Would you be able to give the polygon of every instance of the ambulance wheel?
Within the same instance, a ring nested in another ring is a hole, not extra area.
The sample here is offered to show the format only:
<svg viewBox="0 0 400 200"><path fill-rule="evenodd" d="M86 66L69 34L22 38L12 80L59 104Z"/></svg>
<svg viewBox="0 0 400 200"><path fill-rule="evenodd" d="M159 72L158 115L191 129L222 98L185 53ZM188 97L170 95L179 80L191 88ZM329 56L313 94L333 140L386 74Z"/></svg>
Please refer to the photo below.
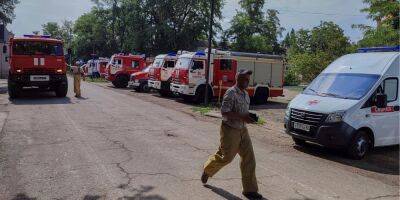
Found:
<svg viewBox="0 0 400 200"><path fill-rule="evenodd" d="M66 97L68 90L68 83L66 82L62 82L64 83L60 83L55 89L55 92L57 97Z"/></svg>
<svg viewBox="0 0 400 200"><path fill-rule="evenodd" d="M293 140L297 146L305 146L306 145L306 141L305 140L293 137L292 138Z"/></svg>
<svg viewBox="0 0 400 200"><path fill-rule="evenodd" d="M126 88L128 85L129 80L127 76L124 75L120 75L116 77L115 81L113 81L113 85L117 88Z"/></svg>
<svg viewBox="0 0 400 200"><path fill-rule="evenodd" d="M141 92L148 93L150 90L150 88L149 88L147 83L141 83L139 87L139 91Z"/></svg>
<svg viewBox="0 0 400 200"><path fill-rule="evenodd" d="M358 131L356 135L350 144L350 145L347 150L347 153L350 158L359 160L365 157L367 153L368 153L372 146L372 141L368 134L366 132L362 131Z"/></svg>
<svg viewBox="0 0 400 200"><path fill-rule="evenodd" d="M9 97L10 99L14 99L18 97L21 89L20 86L19 86L15 83L10 80L8 80L8 91Z"/></svg>
<svg viewBox="0 0 400 200"><path fill-rule="evenodd" d="M252 100L253 100L253 104L259 105L264 104L266 104L268 102L269 94L268 88L257 88L257 90L255 92L254 96Z"/></svg>

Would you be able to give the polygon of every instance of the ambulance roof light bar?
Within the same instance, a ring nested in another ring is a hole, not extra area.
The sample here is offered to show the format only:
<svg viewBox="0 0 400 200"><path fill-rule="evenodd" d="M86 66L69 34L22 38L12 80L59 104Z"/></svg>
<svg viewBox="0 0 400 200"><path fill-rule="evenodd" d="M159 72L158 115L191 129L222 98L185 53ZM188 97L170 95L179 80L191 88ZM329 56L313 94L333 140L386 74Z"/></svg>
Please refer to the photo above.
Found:
<svg viewBox="0 0 400 200"><path fill-rule="evenodd" d="M379 47L362 48L359 48L358 51L360 53L377 52L399 52L400 50L400 45L395 46Z"/></svg>

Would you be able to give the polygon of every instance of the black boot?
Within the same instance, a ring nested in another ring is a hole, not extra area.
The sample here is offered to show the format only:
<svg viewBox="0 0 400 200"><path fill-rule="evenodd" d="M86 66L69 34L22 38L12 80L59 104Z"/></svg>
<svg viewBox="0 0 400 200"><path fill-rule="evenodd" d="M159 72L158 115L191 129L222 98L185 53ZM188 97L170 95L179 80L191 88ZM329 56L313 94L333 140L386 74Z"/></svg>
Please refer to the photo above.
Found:
<svg viewBox="0 0 400 200"><path fill-rule="evenodd" d="M263 196L257 192L243 192L242 194L247 198L251 200L258 200L263 198Z"/></svg>
<svg viewBox="0 0 400 200"><path fill-rule="evenodd" d="M206 184L208 180L209 177L204 171L201 177L201 180L203 184Z"/></svg>

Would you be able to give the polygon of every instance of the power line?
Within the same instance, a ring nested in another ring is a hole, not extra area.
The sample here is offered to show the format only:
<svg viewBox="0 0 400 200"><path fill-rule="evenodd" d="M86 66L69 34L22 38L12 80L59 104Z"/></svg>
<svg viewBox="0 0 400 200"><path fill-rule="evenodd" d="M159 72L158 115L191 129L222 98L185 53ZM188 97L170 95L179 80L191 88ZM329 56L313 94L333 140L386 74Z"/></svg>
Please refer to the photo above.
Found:
<svg viewBox="0 0 400 200"><path fill-rule="evenodd" d="M366 15L356 14L348 14L336 13L332 13L316 12L310 12L294 10L278 9L274 9L278 11L281 13L280 14L284 14L299 13L304 14L319 15L336 16L345 16L362 17L366 17ZM282 13L280 12L290 12L291 13Z"/></svg>

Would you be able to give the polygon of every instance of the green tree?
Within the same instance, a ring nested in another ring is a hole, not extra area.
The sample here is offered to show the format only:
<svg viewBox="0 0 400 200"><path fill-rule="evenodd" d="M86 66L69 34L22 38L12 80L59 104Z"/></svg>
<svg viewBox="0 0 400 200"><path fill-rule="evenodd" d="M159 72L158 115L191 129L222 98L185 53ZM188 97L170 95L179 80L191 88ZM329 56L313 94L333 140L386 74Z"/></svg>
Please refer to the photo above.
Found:
<svg viewBox="0 0 400 200"><path fill-rule="evenodd" d="M381 46L398 45L400 44L399 27L399 20L400 2L397 0L364 0L364 3L368 4L368 7L360 11L368 13L368 17L372 19L377 23L377 27L372 27L364 25L353 25L353 27L361 29L364 33L364 37L357 44L362 47L375 46Z"/></svg>
<svg viewBox="0 0 400 200"><path fill-rule="evenodd" d="M280 25L279 19L277 15L278 11L269 9L264 13L262 10L266 1L262 0L241 0L239 3L243 9L235 15L231 22L231 27L226 31L232 42L232 47L234 50L245 51L272 53L281 53L281 49L277 38L281 36L283 29Z"/></svg>
<svg viewBox="0 0 400 200"><path fill-rule="evenodd" d="M306 30L302 29L294 33L288 38L289 47L287 53L288 71L291 77L300 77L302 81L309 82L312 80L334 60L344 54L349 53L352 49L348 38L344 34L343 30L337 25L332 22L321 22L320 25L310 30Z"/></svg>
<svg viewBox="0 0 400 200"><path fill-rule="evenodd" d="M11 23L12 21L15 17L14 11L16 6L19 2L19 0L0 0L0 21L6 24Z"/></svg>
<svg viewBox="0 0 400 200"><path fill-rule="evenodd" d="M73 23L74 22L65 20L65 22L64 20L60 26L57 22L49 22L45 24L42 25L42 31L44 35L50 35L51 37L59 39L64 41L65 45L66 49L67 48L71 47L73 38Z"/></svg>

